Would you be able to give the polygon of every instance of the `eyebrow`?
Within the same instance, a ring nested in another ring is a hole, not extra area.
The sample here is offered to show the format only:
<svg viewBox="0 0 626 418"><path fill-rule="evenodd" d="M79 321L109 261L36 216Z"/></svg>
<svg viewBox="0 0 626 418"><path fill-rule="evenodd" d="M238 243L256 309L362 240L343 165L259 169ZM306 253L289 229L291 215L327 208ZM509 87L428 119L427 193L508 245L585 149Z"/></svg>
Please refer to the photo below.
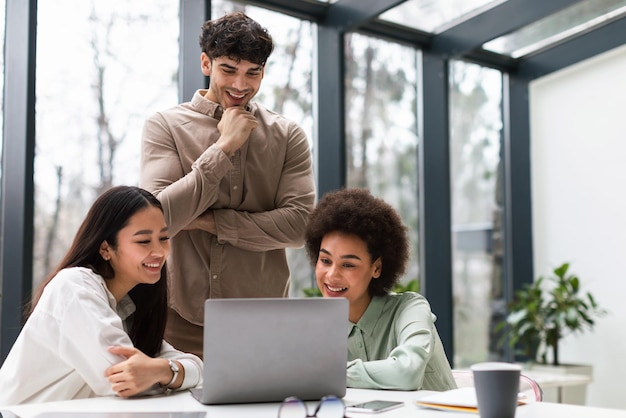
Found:
<svg viewBox="0 0 626 418"><path fill-rule="evenodd" d="M147 230L140 230L134 233L133 236L150 234L154 231L150 230ZM167 226L160 230L160 232L167 232L168 228Z"/></svg>
<svg viewBox="0 0 626 418"><path fill-rule="evenodd" d="M361 261L361 258L356 255L348 254L347 255L343 255L339 257L342 259L355 259ZM319 248L321 249L319 251L328 255L332 255L331 253L323 248Z"/></svg>

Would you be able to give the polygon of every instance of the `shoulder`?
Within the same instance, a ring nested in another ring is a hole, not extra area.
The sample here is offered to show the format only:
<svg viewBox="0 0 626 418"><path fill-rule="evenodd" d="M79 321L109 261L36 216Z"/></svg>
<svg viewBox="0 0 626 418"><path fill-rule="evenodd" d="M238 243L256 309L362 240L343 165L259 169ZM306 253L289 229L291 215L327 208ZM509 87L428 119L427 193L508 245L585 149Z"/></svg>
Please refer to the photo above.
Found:
<svg viewBox="0 0 626 418"><path fill-rule="evenodd" d="M413 292L404 292L399 294L393 293L382 296L384 299L384 310L389 315L397 318L402 317L410 318L421 317L428 318L433 317L430 305L426 298L421 294Z"/></svg>
<svg viewBox="0 0 626 418"><path fill-rule="evenodd" d="M178 104L169 108L157 111L148 116L145 121L147 125L156 124L166 126L179 124L187 120L190 114L197 113L190 102Z"/></svg>
<svg viewBox="0 0 626 418"><path fill-rule="evenodd" d="M291 132L296 131L304 134L303 129L294 121L281 114L269 109L257 102L251 102L250 105L254 116L264 124L273 127L285 129L287 131Z"/></svg>
<svg viewBox="0 0 626 418"><path fill-rule="evenodd" d="M157 111L153 113L145 119L144 128L144 133L159 132L163 130L169 131L174 130L178 127L193 122L208 120L206 112L200 107L192 102L184 102L172 106L168 108Z"/></svg>
<svg viewBox="0 0 626 418"><path fill-rule="evenodd" d="M391 293L383 296L380 298L384 298L386 306L397 306L420 305L422 304L429 305L427 299L422 295L418 293L414 292L405 292L401 293Z"/></svg>
<svg viewBox="0 0 626 418"><path fill-rule="evenodd" d="M61 317L71 306L75 306L89 304L101 305L106 307L110 306L109 298L103 278L88 268L78 267L64 269L57 273L44 289L41 297L35 308L36 312L46 312L51 315L57 317Z"/></svg>
<svg viewBox="0 0 626 418"><path fill-rule="evenodd" d="M103 278L99 275L88 268L82 267L72 267L61 270L46 286L44 293L55 291L53 292L63 291L72 294L84 292L96 293L106 295L106 286Z"/></svg>

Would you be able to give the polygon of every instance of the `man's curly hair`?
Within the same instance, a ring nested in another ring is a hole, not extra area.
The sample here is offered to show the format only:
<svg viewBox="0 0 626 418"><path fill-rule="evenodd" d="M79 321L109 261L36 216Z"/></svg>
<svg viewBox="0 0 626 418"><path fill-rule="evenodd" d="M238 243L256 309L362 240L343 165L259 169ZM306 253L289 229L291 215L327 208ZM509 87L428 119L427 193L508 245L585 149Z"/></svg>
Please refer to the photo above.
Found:
<svg viewBox="0 0 626 418"><path fill-rule="evenodd" d="M305 245L310 262L314 267L317 261L322 240L325 235L334 231L357 236L365 242L372 262L381 256L382 264L382 271L380 277L371 281L369 287L369 291L372 296L381 296L389 292L405 271L409 256L409 242L407 232L407 228L394 208L383 200L372 195L367 189L349 188L327 193L323 196L310 216L305 235Z"/></svg>
<svg viewBox="0 0 626 418"><path fill-rule="evenodd" d="M272 38L268 31L257 22L240 11L236 11L213 20L208 21L203 24L199 41L202 52L206 53L211 60L221 57L226 57L238 61L244 60L264 66L274 47Z"/></svg>

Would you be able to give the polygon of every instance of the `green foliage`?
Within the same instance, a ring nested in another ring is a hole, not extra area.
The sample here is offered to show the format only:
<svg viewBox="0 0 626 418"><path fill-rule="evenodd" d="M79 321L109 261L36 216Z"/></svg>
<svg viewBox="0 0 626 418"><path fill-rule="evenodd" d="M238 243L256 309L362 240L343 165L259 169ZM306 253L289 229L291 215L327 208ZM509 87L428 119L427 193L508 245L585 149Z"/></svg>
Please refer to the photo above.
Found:
<svg viewBox="0 0 626 418"><path fill-rule="evenodd" d="M418 293L420 289L420 284L418 279L413 279L404 284L400 283L396 283L392 289L393 292L398 293L403 293L409 291Z"/></svg>
<svg viewBox="0 0 626 418"><path fill-rule="evenodd" d="M322 296L321 292L318 287L313 287L311 288L303 288L302 290L306 298L307 297L320 297Z"/></svg>
<svg viewBox="0 0 626 418"><path fill-rule="evenodd" d="M521 348L520 353L530 358L539 359L543 364L547 363L547 351L552 351L552 361L554 365L559 365L558 346L560 339L569 334L583 332L594 327L596 318L603 315L607 312L599 306L590 292L580 293L580 280L575 274L568 274L569 263L565 263L555 269L552 276L540 277L535 281L516 291L514 299L509 305L509 313L505 320L497 327L504 330L504 336L508 338L510 346Z"/></svg>

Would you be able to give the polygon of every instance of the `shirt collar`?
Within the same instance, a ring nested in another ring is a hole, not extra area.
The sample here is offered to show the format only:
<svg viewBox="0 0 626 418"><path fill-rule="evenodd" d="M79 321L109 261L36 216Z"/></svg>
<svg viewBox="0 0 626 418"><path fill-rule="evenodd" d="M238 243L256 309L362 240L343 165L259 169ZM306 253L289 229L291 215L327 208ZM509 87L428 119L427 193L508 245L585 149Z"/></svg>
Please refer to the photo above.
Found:
<svg viewBox="0 0 626 418"><path fill-rule="evenodd" d="M368 335L372 335L376 326L377 321L378 321L382 313L385 303L385 298L377 296L373 296L368 306L362 316L357 323L352 325L359 328Z"/></svg>
<svg viewBox="0 0 626 418"><path fill-rule="evenodd" d="M136 308L134 303L128 294L127 294L118 302L116 307L116 311L122 320L126 320L129 316L135 312Z"/></svg>
<svg viewBox="0 0 626 418"><path fill-rule="evenodd" d="M119 317L124 321L131 315L136 311L136 307L130 296L127 294L121 298L117 303L115 298L106 285L105 281L106 280L100 277L101 283L103 287L106 292L108 301L111 308L115 310Z"/></svg>

